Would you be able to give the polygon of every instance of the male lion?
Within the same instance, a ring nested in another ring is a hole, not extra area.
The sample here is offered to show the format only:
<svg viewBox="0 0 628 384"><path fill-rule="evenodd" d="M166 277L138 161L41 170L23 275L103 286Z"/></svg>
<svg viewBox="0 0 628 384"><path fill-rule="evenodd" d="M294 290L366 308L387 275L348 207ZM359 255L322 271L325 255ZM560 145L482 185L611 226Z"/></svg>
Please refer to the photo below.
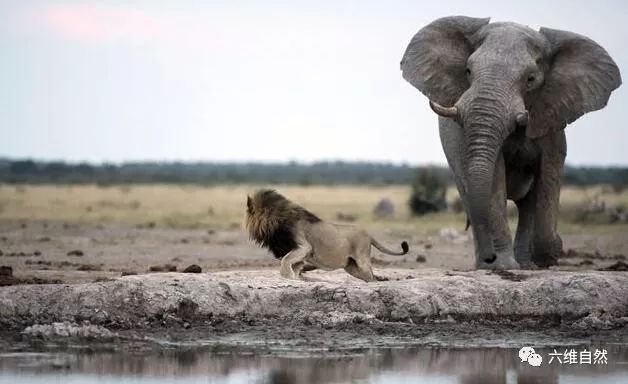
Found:
<svg viewBox="0 0 628 384"><path fill-rule="evenodd" d="M371 244L382 252L391 255L405 255L409 248L406 241L401 242L402 252L396 252L389 250L372 238L367 232L348 225L337 225L326 223L315 215L298 205L290 201L274 190L263 189L256 192L252 197L247 196L246 227L252 240L261 246L269 249L281 262L280 274L284 277L294 279L301 278L301 273L307 270L318 268L328 270L343 268L351 275L367 282L375 280L371 264L370 250Z"/></svg>

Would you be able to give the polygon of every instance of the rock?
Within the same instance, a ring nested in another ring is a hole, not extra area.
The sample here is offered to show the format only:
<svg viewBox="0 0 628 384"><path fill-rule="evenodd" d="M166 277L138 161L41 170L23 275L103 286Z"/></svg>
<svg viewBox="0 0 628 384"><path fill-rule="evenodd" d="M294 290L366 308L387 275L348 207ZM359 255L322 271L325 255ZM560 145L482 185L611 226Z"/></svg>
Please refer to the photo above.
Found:
<svg viewBox="0 0 628 384"><path fill-rule="evenodd" d="M77 271L98 271L102 270L101 266L92 264L82 264L77 267Z"/></svg>
<svg viewBox="0 0 628 384"><path fill-rule="evenodd" d="M102 326L94 325L88 323L81 325L75 323L65 322L55 322L51 324L35 324L24 329L22 333L25 335L46 339L57 338L68 338L91 339L109 339L116 338L117 334L110 331Z"/></svg>
<svg viewBox="0 0 628 384"><path fill-rule="evenodd" d="M0 275L0 287L7 286L20 285L43 284L58 284L62 283L62 280L56 279L46 279L35 277L17 278L13 276L6 276Z"/></svg>
<svg viewBox="0 0 628 384"><path fill-rule="evenodd" d="M601 268L598 270L603 271L628 271L628 264L622 261L619 261L605 268Z"/></svg>
<svg viewBox="0 0 628 384"><path fill-rule="evenodd" d="M337 212L336 217L336 218L338 221L349 222L355 222L357 219L357 215L340 212Z"/></svg>
<svg viewBox="0 0 628 384"><path fill-rule="evenodd" d="M570 248L565 252L564 250L560 256L560 258L573 258L580 257L580 256L576 250Z"/></svg>
<svg viewBox="0 0 628 384"><path fill-rule="evenodd" d="M84 252L81 250L72 250L67 253L67 256L75 256L79 257L84 256Z"/></svg>
<svg viewBox="0 0 628 384"><path fill-rule="evenodd" d="M395 208L393 202L388 198L384 198L378 202L373 211L374 216L381 219L386 218L393 218L395 215Z"/></svg>
<svg viewBox="0 0 628 384"><path fill-rule="evenodd" d="M201 273L202 271L201 267L195 264L191 264L193 265L190 265L183 270L183 273Z"/></svg>
<svg viewBox="0 0 628 384"><path fill-rule="evenodd" d="M426 257L422 255L417 255L416 258L416 262L421 263L427 262L426 261Z"/></svg>
<svg viewBox="0 0 628 384"><path fill-rule="evenodd" d="M13 270L11 266L0 266L0 276L6 276L11 277L13 272Z"/></svg>
<svg viewBox="0 0 628 384"><path fill-rule="evenodd" d="M176 272L178 268L174 265L170 264L166 264L162 265L150 266L149 269L150 272Z"/></svg>
<svg viewBox="0 0 628 384"><path fill-rule="evenodd" d="M610 217L610 221L613 223L627 223L628 221L628 211L622 206L616 206L618 207L613 207L613 208L609 213Z"/></svg>
<svg viewBox="0 0 628 384"><path fill-rule="evenodd" d="M583 320L592 313L604 313L604 327L623 325L628 314L628 274L621 272L603 272L519 271L515 274L489 273L485 271L453 272L431 269L420 270L380 269L377 274L389 279L366 284L340 270L331 272L312 271L307 274L308 281L282 279L276 270L215 272L210 275L150 274L131 276L101 283L9 286L0 288L0 329L23 329L26 325L59 322L69 319L84 319L95 325L116 324L116 329L130 329L171 324L181 325L186 322L193 326L208 321L212 324L232 324L245 326L251 322L279 324L285 326L310 324L325 327L349 326L360 320L364 326L381 326L382 322L429 323L439 321L480 323L489 318L493 325L500 323L512 326L514 319L523 319L529 324L543 324L560 319L560 326L567 327L578 320L583 328L596 321ZM55 334L74 334L74 324L49 331ZM36 328L28 332L47 333Z"/></svg>
<svg viewBox="0 0 628 384"><path fill-rule="evenodd" d="M106 277L98 277L92 281L95 283L102 282L114 281L113 280L113 279Z"/></svg>
<svg viewBox="0 0 628 384"><path fill-rule="evenodd" d="M137 272L133 271L122 271L121 274L121 276L126 276L137 275Z"/></svg>
<svg viewBox="0 0 628 384"><path fill-rule="evenodd" d="M445 227L447 228L442 228L439 233L441 238L442 238L451 242L456 243L461 243L465 242L469 240L469 237L465 234L461 233L454 228L450 227Z"/></svg>

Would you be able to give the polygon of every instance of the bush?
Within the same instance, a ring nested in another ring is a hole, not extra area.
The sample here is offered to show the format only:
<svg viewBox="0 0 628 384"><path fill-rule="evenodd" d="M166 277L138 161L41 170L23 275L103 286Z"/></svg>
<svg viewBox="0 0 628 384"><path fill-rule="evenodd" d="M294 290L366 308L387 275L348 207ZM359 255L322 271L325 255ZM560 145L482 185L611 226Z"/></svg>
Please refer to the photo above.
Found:
<svg viewBox="0 0 628 384"><path fill-rule="evenodd" d="M447 208L446 199L447 184L446 180L441 174L437 168L433 167L425 167L417 170L414 181L411 187L412 191L409 201L410 212L414 215L419 216L428 213L441 211Z"/></svg>

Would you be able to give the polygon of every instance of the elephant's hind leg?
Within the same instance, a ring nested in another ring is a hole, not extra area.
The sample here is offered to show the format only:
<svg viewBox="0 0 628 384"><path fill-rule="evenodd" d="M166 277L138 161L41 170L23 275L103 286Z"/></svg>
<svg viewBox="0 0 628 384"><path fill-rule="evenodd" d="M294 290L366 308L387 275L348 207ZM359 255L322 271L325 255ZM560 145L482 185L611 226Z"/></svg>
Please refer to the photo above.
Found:
<svg viewBox="0 0 628 384"><path fill-rule="evenodd" d="M530 193L522 199L515 202L518 210L518 222L514 245L514 251L516 260L522 268L529 268L533 267L532 260L532 243L534 231L535 210L534 193Z"/></svg>
<svg viewBox="0 0 628 384"><path fill-rule="evenodd" d="M534 196L534 221L532 261L539 267L545 268L558 263L558 258L562 252L562 241L557 232L557 225L562 171L566 152L566 144L564 130L545 137L539 142L542 150L542 158L539 177L538 177L533 190Z"/></svg>

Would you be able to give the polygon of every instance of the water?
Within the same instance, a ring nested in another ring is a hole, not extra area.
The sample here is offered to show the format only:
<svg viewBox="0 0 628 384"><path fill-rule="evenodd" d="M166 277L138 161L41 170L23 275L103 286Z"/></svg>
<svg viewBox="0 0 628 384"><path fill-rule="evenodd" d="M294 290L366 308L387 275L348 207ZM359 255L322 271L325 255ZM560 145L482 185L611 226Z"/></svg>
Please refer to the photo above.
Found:
<svg viewBox="0 0 628 384"><path fill-rule="evenodd" d="M238 384L245 383L275 384L324 383L367 383L406 384L410 383L463 384L506 384L559 383L563 384L606 383L628 383L628 346L614 344L586 348L593 351L597 348L607 350L607 364L558 364L556 360L549 364L549 353L553 353L553 347L535 350L544 359L539 368L519 360L518 349L498 348L482 348L466 349L413 347L359 350L350 352L322 352L314 354L295 351L277 353L270 351L210 348L178 348L138 352L91 352L80 349L69 349L64 351L36 353L22 352L0 354L0 383L25 384L61 383L65 384L86 383L145 384L177 382L181 384L198 383ZM572 347L555 348L559 354L572 348L579 354L585 347Z"/></svg>

